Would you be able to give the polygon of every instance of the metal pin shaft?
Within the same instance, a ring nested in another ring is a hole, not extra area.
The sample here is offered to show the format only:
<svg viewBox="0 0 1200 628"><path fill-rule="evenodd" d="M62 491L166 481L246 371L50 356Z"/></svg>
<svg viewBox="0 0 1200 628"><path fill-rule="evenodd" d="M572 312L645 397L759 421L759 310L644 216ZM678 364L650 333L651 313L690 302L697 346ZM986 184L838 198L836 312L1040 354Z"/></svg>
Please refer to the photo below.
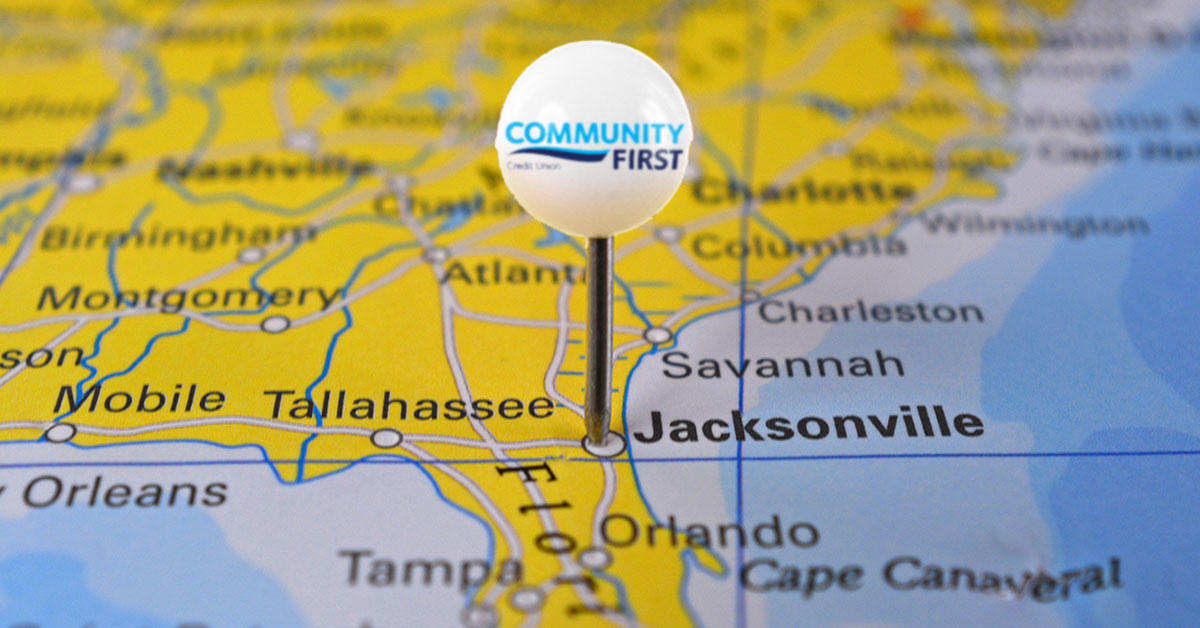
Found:
<svg viewBox="0 0 1200 628"><path fill-rule="evenodd" d="M588 441L595 446L603 445L610 428L612 401L612 390L613 285L613 238L588 238L587 249L586 288L587 292L587 321L586 325L587 345L585 402L585 419Z"/></svg>

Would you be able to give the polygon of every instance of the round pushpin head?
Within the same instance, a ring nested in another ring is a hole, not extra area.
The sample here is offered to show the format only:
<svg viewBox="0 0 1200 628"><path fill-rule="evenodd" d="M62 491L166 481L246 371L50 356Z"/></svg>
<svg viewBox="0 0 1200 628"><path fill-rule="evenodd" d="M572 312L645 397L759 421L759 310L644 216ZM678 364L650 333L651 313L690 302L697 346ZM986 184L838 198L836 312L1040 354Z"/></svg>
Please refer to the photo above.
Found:
<svg viewBox="0 0 1200 628"><path fill-rule="evenodd" d="M666 205L682 181L694 132L682 93L668 74L648 56L630 47L606 41L580 41L557 47L535 60L516 80L501 110L496 143L502 175L510 191L529 214L552 227L572 235L594 238L608 237L645 223Z"/></svg>

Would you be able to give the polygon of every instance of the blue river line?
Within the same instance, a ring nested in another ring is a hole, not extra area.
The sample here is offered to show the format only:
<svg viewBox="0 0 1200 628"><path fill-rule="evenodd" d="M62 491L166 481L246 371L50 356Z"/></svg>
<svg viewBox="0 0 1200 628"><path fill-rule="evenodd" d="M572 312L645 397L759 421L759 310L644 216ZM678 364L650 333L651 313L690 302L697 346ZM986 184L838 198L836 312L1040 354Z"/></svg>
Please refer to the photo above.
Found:
<svg viewBox="0 0 1200 628"><path fill-rule="evenodd" d="M94 340L92 353L82 359L81 364L89 371L89 375L76 384L76 399L82 399L83 386L97 375L97 371L89 362L99 355L102 340L110 332L117 327L121 319L116 316L108 326L99 333ZM119 294L120 289L115 267L118 243L114 242L110 245L107 263L107 272L113 294ZM137 231L153 209L153 203L148 203L135 217L130 227L130 232ZM132 365L120 374L128 373L148 354L150 348L160 336L156 336L150 340L146 349ZM54 418L53 421L57 422L74 412L70 410ZM100 380L100 384L117 375L111 374ZM43 435L39 440L45 440Z"/></svg>

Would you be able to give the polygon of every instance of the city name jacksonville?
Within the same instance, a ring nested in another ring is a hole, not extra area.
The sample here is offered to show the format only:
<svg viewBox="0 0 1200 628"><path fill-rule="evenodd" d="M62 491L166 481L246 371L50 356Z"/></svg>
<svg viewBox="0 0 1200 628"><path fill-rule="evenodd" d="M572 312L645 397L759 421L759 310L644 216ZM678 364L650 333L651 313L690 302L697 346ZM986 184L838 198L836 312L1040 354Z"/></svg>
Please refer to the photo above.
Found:
<svg viewBox="0 0 1200 628"><path fill-rule="evenodd" d="M929 405L900 405L898 410L882 414L846 414L829 417L808 416L795 420L783 417L761 418L746 418L740 410L731 410L729 419L717 418L695 420L684 418L665 420L660 411L652 411L649 428L633 432L633 437L639 442L651 444L665 440L680 443L707 441L711 442L738 441L790 441L799 437L807 440L889 438L978 437L984 435L984 423L980 417L969 413L950 413L941 404Z"/></svg>

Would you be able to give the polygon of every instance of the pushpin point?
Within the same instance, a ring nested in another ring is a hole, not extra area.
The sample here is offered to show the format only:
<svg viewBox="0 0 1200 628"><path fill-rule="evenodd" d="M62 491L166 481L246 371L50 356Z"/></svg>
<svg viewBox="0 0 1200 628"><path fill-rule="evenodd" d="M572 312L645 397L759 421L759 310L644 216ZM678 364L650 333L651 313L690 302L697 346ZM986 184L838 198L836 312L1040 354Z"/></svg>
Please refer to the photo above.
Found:
<svg viewBox="0 0 1200 628"><path fill-rule="evenodd" d="M588 442L597 450L605 444L611 420L613 285L613 236L641 225L661 210L675 193L684 177L693 131L683 94L667 73L648 56L628 46L604 41L582 41L559 46L535 60L516 80L501 110L496 142L501 173L510 191L529 214L556 230L587 239L587 360L585 410Z"/></svg>

